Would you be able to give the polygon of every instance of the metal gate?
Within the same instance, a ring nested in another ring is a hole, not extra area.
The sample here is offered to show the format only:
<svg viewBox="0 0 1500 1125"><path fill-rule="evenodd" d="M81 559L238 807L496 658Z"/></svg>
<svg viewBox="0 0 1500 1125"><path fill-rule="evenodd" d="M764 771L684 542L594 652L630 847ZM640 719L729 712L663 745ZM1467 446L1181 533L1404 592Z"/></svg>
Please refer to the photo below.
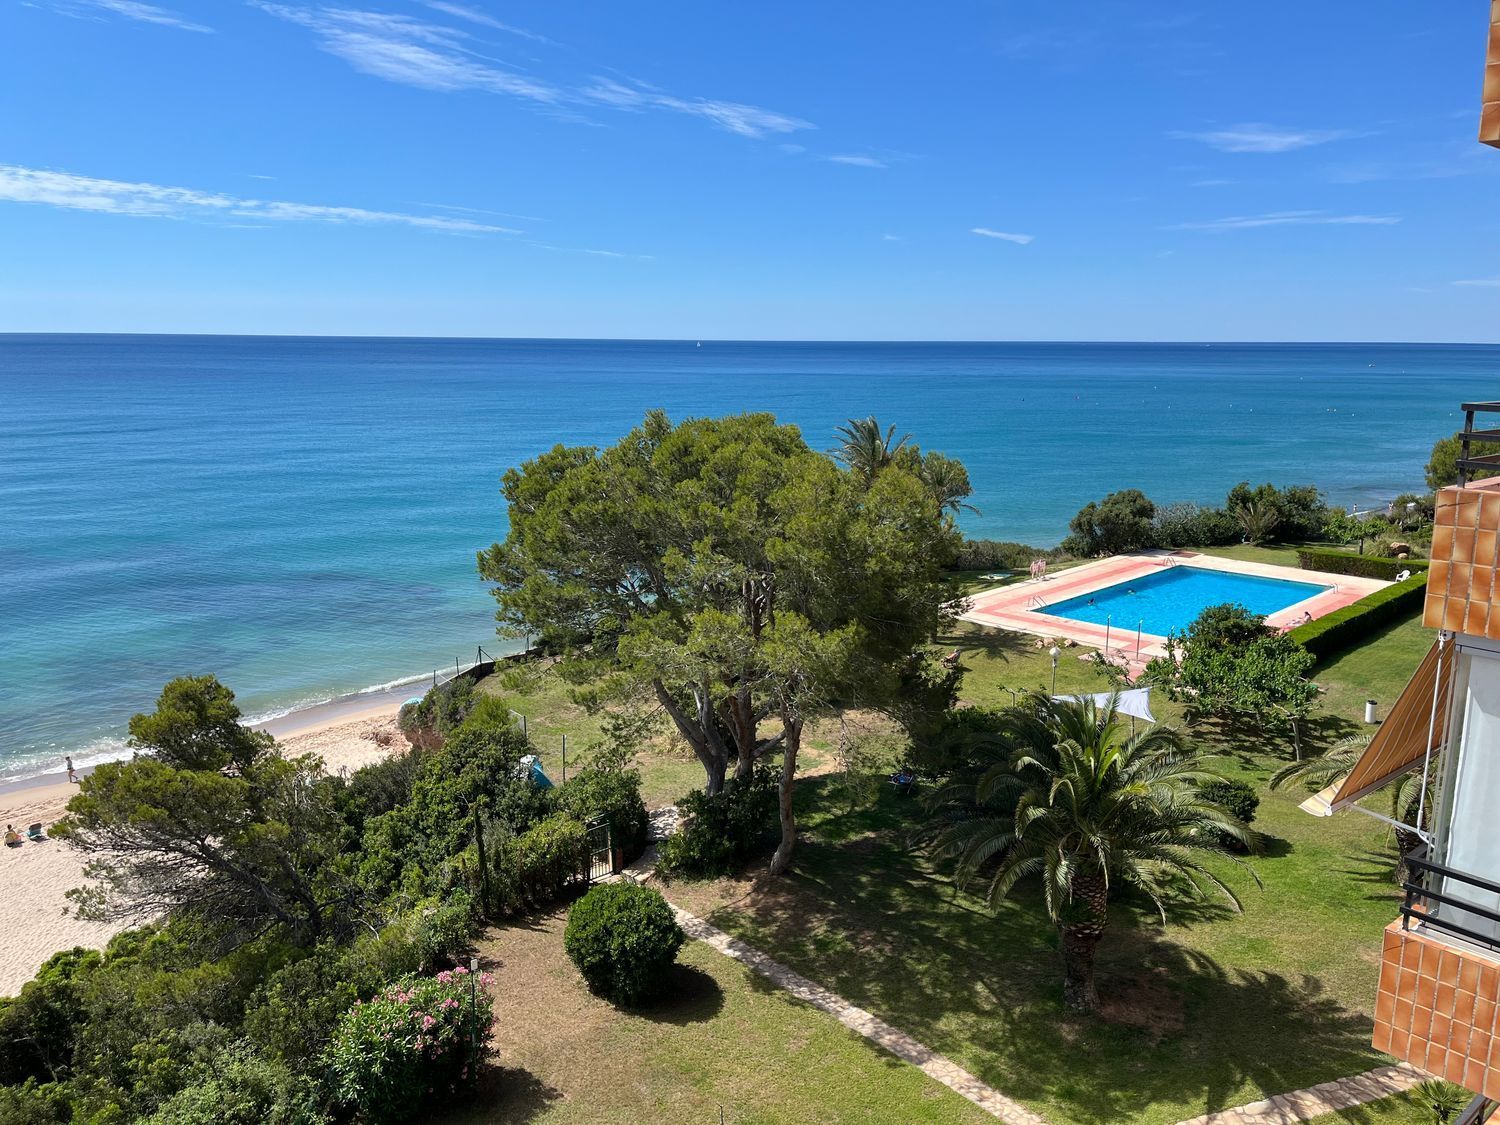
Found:
<svg viewBox="0 0 1500 1125"><path fill-rule="evenodd" d="M587 878L590 883L615 873L614 856L610 823L607 814L592 817L586 824L588 857Z"/></svg>

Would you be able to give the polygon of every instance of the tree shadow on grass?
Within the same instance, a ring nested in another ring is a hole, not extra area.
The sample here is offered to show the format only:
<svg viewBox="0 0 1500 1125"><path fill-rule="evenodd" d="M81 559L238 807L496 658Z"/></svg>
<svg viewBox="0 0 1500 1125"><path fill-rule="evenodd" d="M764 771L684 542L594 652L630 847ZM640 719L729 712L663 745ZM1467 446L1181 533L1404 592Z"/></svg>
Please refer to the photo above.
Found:
<svg viewBox="0 0 1500 1125"><path fill-rule="evenodd" d="M708 973L689 965L678 963L673 965L659 996L631 1009L631 1013L654 1022L681 1026L713 1019L724 1007L724 996L718 981Z"/></svg>
<svg viewBox="0 0 1500 1125"><path fill-rule="evenodd" d="M1164 930L1135 900L1122 899L1100 953L1099 978L1109 1017L1079 1017L1063 1009L1056 933L1030 888L991 912L981 898L957 892L945 873L932 869L908 844L914 808L883 792L869 809L805 808L810 838L799 850L797 874L781 880L758 875L748 893L710 913L711 920L804 976L871 1011L1014 1098L1038 1104L1059 1119L1098 1123L1128 1120L1162 1106L1190 1109L1184 1118L1380 1066L1367 1015L1348 1008L1314 976L1256 968L1231 968L1172 939L1183 927L1222 918L1229 910L1221 904L1185 904L1171 913L1172 929Z"/></svg>
<svg viewBox="0 0 1500 1125"><path fill-rule="evenodd" d="M527 1070L500 1066L482 1067L474 1092L449 1113L435 1118L449 1125L489 1125L493 1123L522 1123L536 1120L555 1102L563 1097L563 1093Z"/></svg>

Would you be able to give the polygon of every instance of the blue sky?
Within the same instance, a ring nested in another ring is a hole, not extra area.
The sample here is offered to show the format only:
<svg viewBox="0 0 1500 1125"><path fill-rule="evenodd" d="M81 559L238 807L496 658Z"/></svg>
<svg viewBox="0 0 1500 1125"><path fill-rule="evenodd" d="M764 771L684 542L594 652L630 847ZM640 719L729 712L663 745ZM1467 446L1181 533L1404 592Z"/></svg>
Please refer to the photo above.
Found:
<svg viewBox="0 0 1500 1125"><path fill-rule="evenodd" d="M995 339L1500 340L1500 153L1475 142L1488 3L1327 0L1246 4L1136 0L757 3L605 2L160 0L0 0L0 331L117 331L809 339Z"/></svg>

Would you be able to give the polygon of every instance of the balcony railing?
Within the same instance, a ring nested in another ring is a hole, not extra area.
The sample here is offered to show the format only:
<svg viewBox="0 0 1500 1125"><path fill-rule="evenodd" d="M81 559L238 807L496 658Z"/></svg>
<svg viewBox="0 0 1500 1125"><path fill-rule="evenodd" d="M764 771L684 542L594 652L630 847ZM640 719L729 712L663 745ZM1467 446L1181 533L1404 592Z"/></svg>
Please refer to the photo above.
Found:
<svg viewBox="0 0 1500 1125"><path fill-rule="evenodd" d="M1493 934L1482 933L1446 917L1444 907L1496 923L1496 932L1500 934L1500 912L1445 893L1455 883L1500 896L1500 884L1432 862L1422 849L1405 857L1409 877L1403 882L1405 901L1400 909L1403 930L1415 922L1430 930L1440 931L1457 936L1491 951L1500 952L1500 939ZM1434 888L1441 884L1443 892Z"/></svg>
<svg viewBox="0 0 1500 1125"><path fill-rule="evenodd" d="M1461 407L1465 414L1465 427L1459 434L1461 449L1457 463L1459 487L1466 486L1472 472L1500 470L1500 453L1480 454L1470 449L1473 442L1500 446L1500 428L1475 428L1475 413L1500 414L1500 402L1490 401L1486 402L1465 402Z"/></svg>

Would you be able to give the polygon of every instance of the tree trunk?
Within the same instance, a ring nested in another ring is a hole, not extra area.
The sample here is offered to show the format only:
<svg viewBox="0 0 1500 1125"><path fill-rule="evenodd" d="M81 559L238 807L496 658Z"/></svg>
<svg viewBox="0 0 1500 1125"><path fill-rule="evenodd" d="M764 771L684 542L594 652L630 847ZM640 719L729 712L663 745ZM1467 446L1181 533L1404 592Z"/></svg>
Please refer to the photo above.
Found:
<svg viewBox="0 0 1500 1125"><path fill-rule="evenodd" d="M691 748L705 770L705 792L712 796L723 789L728 766L727 750L714 725L711 713L705 719L706 693L695 692L699 722L695 722L682 709L661 680L655 680L652 685L657 698Z"/></svg>
<svg viewBox="0 0 1500 1125"><path fill-rule="evenodd" d="M1083 1014L1098 1011L1099 1003L1095 982L1094 964L1097 947L1105 932L1107 921L1108 886L1102 874L1081 871L1072 877L1070 892L1073 907L1083 909L1084 918L1059 925L1064 971L1064 1002L1070 1008Z"/></svg>
<svg viewBox="0 0 1500 1125"><path fill-rule="evenodd" d="M783 723L785 735L783 746L783 765L778 787L778 798L781 839L771 861L769 870L771 875L782 875L790 870L796 839L796 826L793 808L794 782L803 723L803 719L791 717L783 712Z"/></svg>

